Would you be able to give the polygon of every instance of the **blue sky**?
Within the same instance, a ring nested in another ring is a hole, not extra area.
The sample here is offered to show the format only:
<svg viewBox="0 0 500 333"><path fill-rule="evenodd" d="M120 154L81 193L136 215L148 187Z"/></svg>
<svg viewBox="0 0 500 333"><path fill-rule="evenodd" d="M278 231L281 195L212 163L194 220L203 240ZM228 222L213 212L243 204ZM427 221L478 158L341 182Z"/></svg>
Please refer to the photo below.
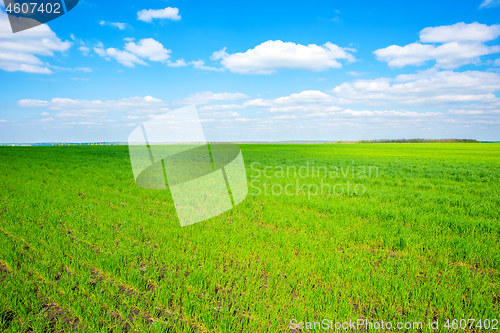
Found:
<svg viewBox="0 0 500 333"><path fill-rule="evenodd" d="M0 142L52 142L124 141L137 125L167 111L191 104L197 107L207 140L222 141L313 140L352 140L394 138L471 138L482 140L500 140L500 0L403 2L345 1L274 2L268 1L237 2L175 1L154 0L137 2L82 0L73 10L49 23L23 32L12 34L3 5L0 23Z"/></svg>

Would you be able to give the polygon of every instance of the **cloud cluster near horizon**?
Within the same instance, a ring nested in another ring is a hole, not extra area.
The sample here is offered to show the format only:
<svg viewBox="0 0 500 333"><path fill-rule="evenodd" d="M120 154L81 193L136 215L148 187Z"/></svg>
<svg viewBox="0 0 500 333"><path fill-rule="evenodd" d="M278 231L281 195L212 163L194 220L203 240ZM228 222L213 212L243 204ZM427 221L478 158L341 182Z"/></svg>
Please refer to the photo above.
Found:
<svg viewBox="0 0 500 333"><path fill-rule="evenodd" d="M373 51L379 61L387 62L390 67L402 67L410 65L419 66L424 64L429 61L435 61L436 66L440 68L451 69L473 63L480 63L480 56L496 53L500 53L500 45L488 46L483 43L494 40L500 35L500 25L488 25L476 23L467 24L461 22L453 25L425 28L420 33L420 41L403 46L393 45ZM436 46L435 43L442 44Z"/></svg>

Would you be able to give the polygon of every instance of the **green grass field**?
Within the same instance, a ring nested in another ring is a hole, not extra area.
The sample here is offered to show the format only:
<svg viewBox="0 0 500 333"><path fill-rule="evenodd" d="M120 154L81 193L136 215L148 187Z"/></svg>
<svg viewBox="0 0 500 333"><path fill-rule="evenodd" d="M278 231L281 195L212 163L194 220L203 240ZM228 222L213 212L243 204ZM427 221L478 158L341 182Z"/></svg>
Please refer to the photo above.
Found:
<svg viewBox="0 0 500 333"><path fill-rule="evenodd" d="M430 144L241 145L249 183L249 196L234 209L204 222L180 228L169 191L142 189L135 185L126 146L0 147L0 331L15 332L42 331L127 332L290 332L290 322L357 320L427 323L438 319L441 326L449 319L477 319L468 331L491 330L500 317L500 144ZM316 172L302 177L290 171L307 165ZM339 184L332 193L316 191L327 182L331 185Z"/></svg>

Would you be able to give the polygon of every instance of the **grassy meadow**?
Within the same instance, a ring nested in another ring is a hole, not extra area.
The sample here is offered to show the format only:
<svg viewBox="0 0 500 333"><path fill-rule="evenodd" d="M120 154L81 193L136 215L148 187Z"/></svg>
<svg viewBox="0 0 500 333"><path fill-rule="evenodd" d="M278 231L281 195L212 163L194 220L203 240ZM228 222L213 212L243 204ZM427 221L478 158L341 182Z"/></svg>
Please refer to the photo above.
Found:
<svg viewBox="0 0 500 333"><path fill-rule="evenodd" d="M485 331L484 320L500 319L500 144L393 143L389 144L240 145L246 165L249 188L248 197L235 208L209 220L181 228L169 191L142 189L135 185L127 146L0 147L0 331L13 332L255 332L300 332L290 327L290 322L362 320L392 322L427 322L438 320L441 327L449 319L482 319L482 324L457 331Z"/></svg>

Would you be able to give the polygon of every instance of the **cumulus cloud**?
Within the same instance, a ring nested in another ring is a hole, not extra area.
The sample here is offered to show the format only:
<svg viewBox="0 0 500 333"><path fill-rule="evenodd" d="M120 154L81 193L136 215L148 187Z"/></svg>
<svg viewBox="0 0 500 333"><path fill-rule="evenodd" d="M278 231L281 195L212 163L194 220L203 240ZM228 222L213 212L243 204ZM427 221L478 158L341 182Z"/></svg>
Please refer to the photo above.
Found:
<svg viewBox="0 0 500 333"><path fill-rule="evenodd" d="M130 107L155 106L161 105L162 107L165 103L161 100L148 95L144 97L134 97L121 99L116 101L112 100L106 101L104 102L100 100L77 100L66 98L54 98L50 101L40 100L25 99L18 101L18 106L29 107L47 107L54 110L73 109L122 109Z"/></svg>
<svg viewBox="0 0 500 333"><path fill-rule="evenodd" d="M282 115L280 116L276 116L271 119L275 119L286 120L293 119L298 119L298 117L294 115Z"/></svg>
<svg viewBox="0 0 500 333"><path fill-rule="evenodd" d="M42 61L39 57L44 56L53 57L55 52L65 52L71 47L72 43L68 41L62 42L56 35L47 25L43 24L26 31L13 34L11 30L7 14L0 10L0 69L11 72L18 71L43 74L51 74L50 65Z"/></svg>
<svg viewBox="0 0 500 333"><path fill-rule="evenodd" d="M500 34L500 25L494 25L490 26L477 23L466 24L462 22L453 25L425 28L420 33L420 42L411 43L405 46L392 45L388 47L374 51L378 60L385 62L392 67L403 67L409 65L422 65L429 61L435 61L437 67L448 69L456 68L466 64L479 63L481 56L500 52L500 46L496 45L492 46L485 45L484 42L496 39ZM427 44L421 43L441 43L441 45Z"/></svg>
<svg viewBox="0 0 500 333"><path fill-rule="evenodd" d="M213 111L218 110L216 111L227 110L233 110L245 108L247 106L236 104L222 104L218 105L210 105L199 108L200 111Z"/></svg>
<svg viewBox="0 0 500 333"><path fill-rule="evenodd" d="M452 25L435 27L427 27L420 31L420 40L425 43L435 43L458 42L484 42L493 40L500 36L500 25L494 25L490 26L483 24L476 23L466 24L463 21Z"/></svg>
<svg viewBox="0 0 500 333"><path fill-rule="evenodd" d="M178 15L180 9L176 8L168 7L164 9L155 10L151 9L146 10L146 9L142 10L137 13L138 17L138 20L146 22L150 22L154 19L163 19L180 20L182 16Z"/></svg>
<svg viewBox="0 0 500 333"><path fill-rule="evenodd" d="M401 110L397 111L393 110L389 110L379 111L378 110L372 111L367 110L359 111L355 111L350 109L346 109L336 114L339 115L348 115L358 117L417 117L435 117L443 114L440 112L416 112Z"/></svg>
<svg viewBox="0 0 500 333"><path fill-rule="evenodd" d="M300 115L301 117L310 118L325 117L344 109L332 104L336 103L336 98L333 96L320 91L313 90L309 90L298 93L293 93L288 96L279 97L274 99L253 99L242 104L246 107L261 107L266 111L272 113L284 113L293 114L294 117ZM277 116L273 120L293 119L293 118Z"/></svg>
<svg viewBox="0 0 500 333"><path fill-rule="evenodd" d="M106 49L95 46L94 50L99 56L104 57L108 60L112 58L116 59L119 63L127 67L135 67L135 64L139 64L141 65L148 66L148 64L141 59L140 59L135 55L129 52L120 50L115 48L110 48Z"/></svg>
<svg viewBox="0 0 500 333"><path fill-rule="evenodd" d="M419 66L424 64L428 61L436 61L436 66L447 69L451 69L475 62L479 64L479 57L485 55L500 52L500 46L487 46L481 43L469 43L452 42L437 46L418 43L409 44L403 47L395 45L390 46L384 49L379 49L374 52L378 60L385 62L392 67L403 67L409 65Z"/></svg>
<svg viewBox="0 0 500 333"><path fill-rule="evenodd" d="M368 74L367 72L361 72L353 71L349 71L345 73L348 75L354 76L357 77L355 76L360 76Z"/></svg>
<svg viewBox="0 0 500 333"><path fill-rule="evenodd" d="M204 70L213 71L217 71L222 72L225 70L222 68L218 68L207 66L204 65L204 61L200 60L196 61L191 61L189 64L193 65L194 68Z"/></svg>
<svg viewBox="0 0 500 333"><path fill-rule="evenodd" d="M172 62L168 60L167 62L167 66L172 67L182 67L187 66L187 63L183 60L185 59L178 59L177 61L173 62Z"/></svg>
<svg viewBox="0 0 500 333"><path fill-rule="evenodd" d="M233 111L219 112L208 111L202 107L198 111L200 112L200 116L207 117L207 116L212 117L240 117L240 114L236 112Z"/></svg>
<svg viewBox="0 0 500 333"><path fill-rule="evenodd" d="M355 52L355 49L343 48L329 42L322 45L311 44L307 45L296 44L291 42L284 42L280 40L269 40L243 53L237 53L231 54L227 53L225 48L212 54L211 60L215 61L220 60L221 65L233 72L247 74L270 74L282 69L297 69L318 71L342 67L341 63L337 60L343 59L347 62L355 62L355 57L350 52Z"/></svg>
<svg viewBox="0 0 500 333"><path fill-rule="evenodd" d="M82 53L84 56L88 56L89 51L90 53L90 48L89 48L85 46L82 46L78 48Z"/></svg>
<svg viewBox="0 0 500 333"><path fill-rule="evenodd" d="M169 53L171 53L171 50L165 49L163 45L157 41L151 38L149 38L140 40L138 44L136 44L133 42L128 42L125 47L126 50L142 58L147 59L151 61L158 61L163 62L169 58Z"/></svg>
<svg viewBox="0 0 500 333"><path fill-rule="evenodd" d="M500 5L500 0L482 0L484 1L480 4L479 9L488 8L496 7L496 6Z"/></svg>
<svg viewBox="0 0 500 333"><path fill-rule="evenodd" d="M189 96L188 98L174 102L174 104L178 105L191 104L197 104L197 105L210 103L212 101L231 101L241 99L246 99L250 97L242 93L221 93L203 92L199 92L201 93L196 93Z"/></svg>
<svg viewBox="0 0 500 333"><path fill-rule="evenodd" d="M45 123L52 128L57 128L80 125L94 125L105 126L109 129L109 123L117 123L113 126L127 126L122 122L118 122L114 119L121 117L124 121L128 122L132 119L145 119L153 117L158 114L168 112L167 103L157 98L150 96L143 97L135 97L104 101L98 100L81 100L66 98L54 98L50 100L39 100L25 99L17 101L18 106L25 108L42 108L48 110L41 113L43 118L29 122L23 125L35 125L41 122ZM122 114L129 114L128 118Z"/></svg>
<svg viewBox="0 0 500 333"><path fill-rule="evenodd" d="M140 40L138 44L131 42L126 43L125 50L121 50L114 48L105 49L102 43L99 42L94 48L94 51L100 56L110 60L112 57L125 66L130 67L135 67L135 64L149 66L143 59L146 59L157 62L165 62L169 57L170 50L164 48L162 44L151 38L150 38Z"/></svg>
<svg viewBox="0 0 500 333"><path fill-rule="evenodd" d="M221 121L226 122L230 122L243 123L252 122L256 122L260 121L260 118L245 118L239 117L241 118L229 119L225 119Z"/></svg>
<svg viewBox="0 0 500 333"><path fill-rule="evenodd" d="M103 120L109 112L127 112L131 114L137 114L143 116L149 114L156 114L168 111L166 102L151 96L144 97L135 97L104 101L98 100L78 100L66 98L54 98L50 100L39 100L25 99L18 101L18 105L22 107L42 107L54 111L50 113L56 115L50 118L65 120L69 118L74 119L82 118L86 119L90 118ZM49 112L43 112L41 116L48 116Z"/></svg>
<svg viewBox="0 0 500 333"><path fill-rule="evenodd" d="M205 65L204 61L200 60L187 62L183 59L182 58L177 60L174 62L169 61L171 60L167 60L166 64L170 67L184 67L190 65L194 66L192 67L194 68L207 71L213 71L224 72L224 68L217 68Z"/></svg>
<svg viewBox="0 0 500 333"><path fill-rule="evenodd" d="M102 20L98 22L100 23L99 24L103 26L105 25L114 27L119 29L120 30L125 30L127 26L127 23L114 22L110 22Z"/></svg>
<svg viewBox="0 0 500 333"><path fill-rule="evenodd" d="M257 107L263 107L267 109L267 111L271 112L312 113L337 111L331 105L334 99L331 95L319 91L309 90L298 93L294 93L290 95L269 100L261 99L255 99L245 102L244 105L248 107L252 106Z"/></svg>
<svg viewBox="0 0 500 333"><path fill-rule="evenodd" d="M95 45L93 49L99 56L104 58L107 60L115 59L120 63L128 67L135 67L135 64L149 66L144 60L166 63L165 64L170 67L184 67L190 65L197 69L208 71L216 71L223 72L225 68L217 68L205 65L204 61L200 60L187 62L183 59L179 59L174 62L170 61L171 50L166 48L159 42L152 38L141 39L138 43L133 42L134 38L126 38L123 40L127 41L123 50L112 48L105 49L103 44L100 42ZM84 52L86 48L84 47L81 51Z"/></svg>
<svg viewBox="0 0 500 333"><path fill-rule="evenodd" d="M494 92L500 90L500 75L492 72L469 71L463 72L443 71L441 72L424 72L413 76L407 75L395 79L383 78L371 80L359 80L349 83L344 83L334 88L333 93L337 96L339 103L361 103L369 105L384 105L392 103L403 105L442 105L467 102L483 102L495 100ZM393 81L403 81L403 83L393 83Z"/></svg>

